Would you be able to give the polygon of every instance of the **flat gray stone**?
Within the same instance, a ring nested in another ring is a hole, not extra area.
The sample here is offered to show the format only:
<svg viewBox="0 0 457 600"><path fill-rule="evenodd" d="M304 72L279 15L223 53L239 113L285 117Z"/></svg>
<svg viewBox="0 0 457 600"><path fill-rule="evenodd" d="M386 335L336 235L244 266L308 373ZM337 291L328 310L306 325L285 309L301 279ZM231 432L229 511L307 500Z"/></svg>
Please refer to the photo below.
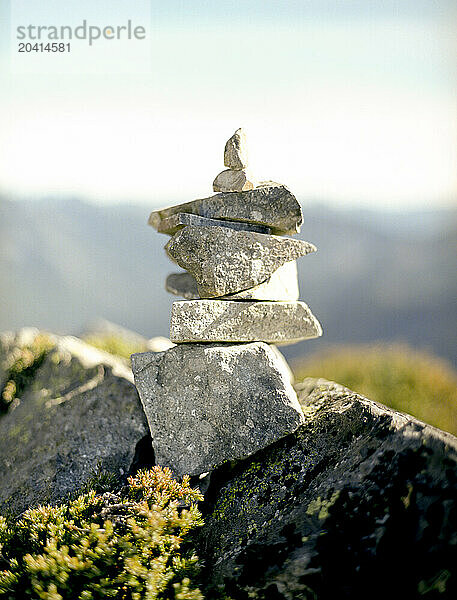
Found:
<svg viewBox="0 0 457 600"><path fill-rule="evenodd" d="M20 513L28 507L44 503L55 503L80 490L100 470L120 478L128 472L133 462L137 443L148 434L147 422L133 382L131 371L122 360L100 351L76 338L51 336L55 344L21 396L0 420L0 512Z"/></svg>
<svg viewBox="0 0 457 600"><path fill-rule="evenodd" d="M217 175L213 182L213 190L216 192L240 192L254 189L258 183L254 179L251 174L244 169L239 170L227 169Z"/></svg>
<svg viewBox="0 0 457 600"><path fill-rule="evenodd" d="M268 226L259 225L237 221L232 221L216 219L211 219L188 213L177 213L161 221L157 232L173 235L185 226L189 225L202 226L216 226L225 227L237 230L252 231L259 233L270 234L271 230Z"/></svg>
<svg viewBox="0 0 457 600"><path fill-rule="evenodd" d="M238 128L226 143L224 151L224 165L229 168L239 170L248 167L248 156L246 140L246 136L242 128Z"/></svg>
<svg viewBox="0 0 457 600"><path fill-rule="evenodd" d="M220 297L219 299L238 300L290 301L296 301L299 297L299 292L296 261L291 261L278 268L266 282L253 287L238 293ZM193 276L189 272L173 273L167 277L165 286L167 291L175 295L183 297L189 300L200 299L197 283Z"/></svg>
<svg viewBox="0 0 457 600"><path fill-rule="evenodd" d="M248 222L267 226L271 228L274 234L292 234L300 231L300 227L303 222L303 217L300 205L294 195L283 185L273 182L262 182L255 189L244 192L228 192L216 194L210 197L196 200L186 203L151 212L148 223L158 230L161 221L177 213L190 213L209 218Z"/></svg>
<svg viewBox="0 0 457 600"><path fill-rule="evenodd" d="M237 231L220 227L203 227L187 226L176 234L165 247L166 252L173 261L193 275L196 280L200 297L209 298L233 294L253 287L268 280L280 266L316 250L315 246L305 241L271 235L258 234L253 232Z"/></svg>
<svg viewBox="0 0 457 600"><path fill-rule="evenodd" d="M171 468L175 475L196 475L210 471L225 462L245 458L296 430L303 422L303 415L283 363L266 343L237 345L180 345L161 353L142 353L132 355L132 367L136 384L149 424L157 464Z"/></svg>
<svg viewBox="0 0 457 600"><path fill-rule="evenodd" d="M278 302L211 300L175 301L172 306L170 333L170 338L174 343L193 342L245 342L262 341L277 344L292 344L307 339L315 338L322 335L322 327L304 302Z"/></svg>

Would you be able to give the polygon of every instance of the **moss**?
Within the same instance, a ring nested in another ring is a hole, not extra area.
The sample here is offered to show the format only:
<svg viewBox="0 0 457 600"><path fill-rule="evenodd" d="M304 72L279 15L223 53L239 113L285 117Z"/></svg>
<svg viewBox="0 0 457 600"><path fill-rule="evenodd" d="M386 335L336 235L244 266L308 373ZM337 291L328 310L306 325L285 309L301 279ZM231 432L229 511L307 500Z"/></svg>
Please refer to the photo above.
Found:
<svg viewBox="0 0 457 600"><path fill-rule="evenodd" d="M318 520L324 520L328 518L329 514L329 510L335 503L340 495L340 491L335 491L331 496L329 500L323 500L320 496L314 500L310 502L306 511L306 515L312 516L317 515Z"/></svg>
<svg viewBox="0 0 457 600"><path fill-rule="evenodd" d="M54 345L48 336L39 333L31 344L21 347L15 348L11 354L6 369L7 373L6 378L6 382L1 393L0 400L0 415L6 413L9 407L16 398L20 398L23 393L33 380L35 374Z"/></svg>
<svg viewBox="0 0 457 600"><path fill-rule="evenodd" d="M276 464L268 465L268 475L265 474L265 465L260 461L253 460L248 464L243 472L243 477L237 480L237 485L231 485L229 489L223 491L218 500L215 508L211 516L212 519L221 521L231 514L233 508L239 507L240 514L249 513L257 502L257 497L263 493L267 493L270 485L269 482L270 477L278 476L282 476L284 467L280 461Z"/></svg>
<svg viewBox="0 0 457 600"><path fill-rule="evenodd" d="M219 522L220 526L224 526L224 521L230 521L235 513L241 517L247 518L247 523L242 522L246 530L245 533L250 535L257 527L254 517L250 520L248 515L254 515L257 519L259 511L266 513L283 509L285 504L291 500L290 490L292 490L300 478L300 473L295 469L290 469L291 465L288 460L285 461L282 451L268 453L268 461L265 462L263 453L260 457L252 457L243 463L242 467L241 476L232 478L229 486L220 490L210 516L211 522ZM308 470L319 458L317 451L310 450L307 457L302 458L301 470ZM299 430L294 434L298 444L305 434ZM282 498L278 489L278 485L288 489ZM270 524L273 519L266 519L264 524ZM260 507L259 501L260 497L263 503ZM277 490L272 494L272 489Z"/></svg>
<svg viewBox="0 0 457 600"><path fill-rule="evenodd" d="M125 600L155 599L198 600L203 598L196 582L199 575L200 565L188 540L189 532L202 524L201 516L195 505L203 498L199 492L190 488L188 477L179 483L173 479L169 470L155 467L129 478L128 486L117 492L98 493L93 489L59 506L43 506L26 511L17 522L0 516L0 598L4 600L40 598L44 600L93 600L106 597ZM102 481L100 485L104 489L108 482Z"/></svg>
<svg viewBox="0 0 457 600"><path fill-rule="evenodd" d="M401 499L406 509L410 506L413 490L413 486L409 481L407 484L407 488L408 492L406 495L401 497Z"/></svg>

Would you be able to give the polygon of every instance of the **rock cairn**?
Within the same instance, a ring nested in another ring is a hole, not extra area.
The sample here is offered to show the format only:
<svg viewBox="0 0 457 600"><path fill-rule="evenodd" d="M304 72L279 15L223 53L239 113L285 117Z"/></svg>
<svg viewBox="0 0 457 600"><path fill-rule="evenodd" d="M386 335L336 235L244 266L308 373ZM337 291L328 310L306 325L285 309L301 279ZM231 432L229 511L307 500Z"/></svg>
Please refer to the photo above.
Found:
<svg viewBox="0 0 457 600"><path fill-rule="evenodd" d="M172 236L164 248L171 259L186 271L167 276L166 287L167 291L186 299L172 303L170 338L177 345L163 352L149 352L131 355L135 381L149 424L157 464L170 467L177 476L207 473L225 462L245 458L297 429L303 423L304 417L291 382L291 373L285 360L273 344L289 344L322 335L321 326L305 303L299 301L296 259L317 250L313 244L285 236L299 232L303 219L301 208L296 199L285 186L272 182L255 183L247 170L246 134L239 128L225 145L224 164L228 168L217 176L212 185L216 195L152 212L148 221L157 231Z"/></svg>

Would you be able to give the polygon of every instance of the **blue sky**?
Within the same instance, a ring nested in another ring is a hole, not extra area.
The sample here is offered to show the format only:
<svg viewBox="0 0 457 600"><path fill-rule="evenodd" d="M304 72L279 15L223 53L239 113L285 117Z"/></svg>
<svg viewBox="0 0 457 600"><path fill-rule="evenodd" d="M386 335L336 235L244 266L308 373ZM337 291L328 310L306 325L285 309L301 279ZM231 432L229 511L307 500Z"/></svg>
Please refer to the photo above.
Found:
<svg viewBox="0 0 457 600"><path fill-rule="evenodd" d="M261 179L276 179L286 184L305 201L325 201L335 205L396 208L448 206L456 202L457 139L455 60L456 3L428 1L298 1L244 0L147 2L143 0L13 0L3 3L0 74L0 190L14 196L76 195L104 203L124 201L157 205L210 194L212 180L223 167L222 153L225 140L240 125L248 131L252 171ZM147 26L148 38L144 44L102 42L93 48L76 47L71 56L18 56L14 35L8 44L10 16L23 22L78 24L85 18L94 23L115 25L129 18Z"/></svg>

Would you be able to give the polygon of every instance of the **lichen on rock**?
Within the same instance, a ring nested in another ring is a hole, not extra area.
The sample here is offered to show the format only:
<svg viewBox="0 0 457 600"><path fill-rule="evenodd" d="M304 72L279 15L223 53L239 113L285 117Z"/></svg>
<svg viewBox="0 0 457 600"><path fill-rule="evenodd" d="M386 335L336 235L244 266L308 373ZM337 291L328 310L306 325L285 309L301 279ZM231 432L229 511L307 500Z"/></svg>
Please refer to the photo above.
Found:
<svg viewBox="0 0 457 600"><path fill-rule="evenodd" d="M227 471L214 474L204 510L205 524L200 536L199 549L207 564L207 580L214 591L223 589L234 599L363 598L369 589L371 597L380 598L390 593L393 580L397 597L412 598L427 590L442 591L444 597L451 598L456 588L455 520L457 513L457 441L454 437L368 400L340 386L321 380L308 380L296 387L307 421L296 432Z"/></svg>

